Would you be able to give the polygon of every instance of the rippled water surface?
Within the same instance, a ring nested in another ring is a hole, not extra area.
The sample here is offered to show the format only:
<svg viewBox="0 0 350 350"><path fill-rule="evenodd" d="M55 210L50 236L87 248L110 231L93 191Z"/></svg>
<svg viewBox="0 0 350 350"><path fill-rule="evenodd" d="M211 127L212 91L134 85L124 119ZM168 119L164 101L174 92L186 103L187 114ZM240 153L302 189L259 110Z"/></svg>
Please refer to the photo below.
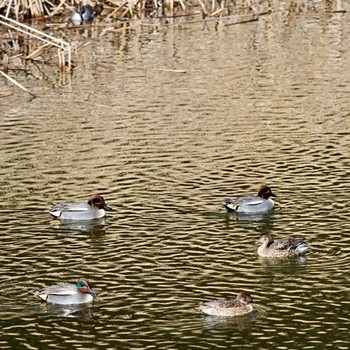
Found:
<svg viewBox="0 0 350 350"><path fill-rule="evenodd" d="M41 96L29 102L21 92L2 100L0 149L1 161L0 349L29 349L217 349L221 348L278 349L349 349L349 341L350 161L349 103L350 89L350 17L347 12L287 17L271 15L254 22L236 26L187 24L141 26L127 33L109 33L97 39L86 37L88 44L82 50L70 85L58 86L54 77L38 80L30 76L20 82L31 86ZM62 308L42 305L31 293L39 286L77 280L81 275L91 279L99 297L93 305ZM53 202L84 200L92 193L101 193L114 210L99 222L62 225L51 220L46 211ZM221 204L225 198L255 192L262 183L270 184L278 196L274 213L264 217L242 218L226 214ZM267 231L275 236L302 235L310 241L311 249L306 259L281 261L263 260L256 255L258 236ZM203 300L234 297L241 290L248 290L258 302L255 312L247 317L223 319L203 316L194 308Z"/></svg>

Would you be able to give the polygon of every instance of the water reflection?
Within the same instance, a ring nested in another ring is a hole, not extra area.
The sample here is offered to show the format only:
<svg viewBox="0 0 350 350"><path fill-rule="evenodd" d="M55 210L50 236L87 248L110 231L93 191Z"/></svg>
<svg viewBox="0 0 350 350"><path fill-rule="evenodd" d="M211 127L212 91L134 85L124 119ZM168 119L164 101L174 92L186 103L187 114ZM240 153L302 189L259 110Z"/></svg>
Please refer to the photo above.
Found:
<svg viewBox="0 0 350 350"><path fill-rule="evenodd" d="M252 326L254 321L263 316L259 311L255 310L248 314L243 316L231 317L208 316L202 317L202 322L204 327L214 329L214 328L227 329L231 329L234 327L240 330L248 329Z"/></svg>
<svg viewBox="0 0 350 350"><path fill-rule="evenodd" d="M63 317L80 319L89 320L96 316L96 311L92 304L67 305L44 304L40 308L41 312L46 312L51 315L59 317Z"/></svg>
<svg viewBox="0 0 350 350"><path fill-rule="evenodd" d="M272 210L268 213L262 214L251 214L237 213L235 214L237 221L264 221L265 223L269 221L273 216L274 210ZM233 215L232 213L231 215Z"/></svg>
<svg viewBox="0 0 350 350"><path fill-rule="evenodd" d="M74 318L79 319L91 319L96 316L96 312L95 308L93 304L69 305L57 305L41 303L40 302L36 303L20 304L21 303L14 304L14 301L12 299L5 307L4 305L0 307L0 315L2 320L7 319L13 319L20 318L28 316L34 317L39 314L48 314L60 317Z"/></svg>
<svg viewBox="0 0 350 350"><path fill-rule="evenodd" d="M294 267L298 268L298 266L307 264L308 260L307 256L287 257L278 258L272 257L274 258L263 257L259 256L258 259L261 265L266 266L288 266L292 273L292 269L290 269ZM299 270L294 270L297 271Z"/></svg>
<svg viewBox="0 0 350 350"><path fill-rule="evenodd" d="M228 213L224 216L225 220L226 227L231 227L231 226L255 232L254 236L256 240L262 233L270 232L274 232L274 224L275 216L274 211L270 213L257 215L248 215L233 213Z"/></svg>
<svg viewBox="0 0 350 350"><path fill-rule="evenodd" d="M92 235L97 236L105 234L108 226L105 219L101 218L102 219L86 220L82 221L72 220L51 220L50 224L52 228L57 229L61 233L70 233L75 231Z"/></svg>

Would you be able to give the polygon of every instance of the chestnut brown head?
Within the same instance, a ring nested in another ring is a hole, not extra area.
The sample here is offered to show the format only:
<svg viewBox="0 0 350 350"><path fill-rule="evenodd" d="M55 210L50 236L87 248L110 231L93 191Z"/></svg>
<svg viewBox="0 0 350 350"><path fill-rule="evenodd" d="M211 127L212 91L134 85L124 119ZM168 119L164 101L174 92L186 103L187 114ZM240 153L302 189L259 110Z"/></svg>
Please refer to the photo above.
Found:
<svg viewBox="0 0 350 350"><path fill-rule="evenodd" d="M259 188L258 195L258 196L262 198L267 200L270 197L277 197L274 193L273 195L271 188L267 186L262 186Z"/></svg>
<svg viewBox="0 0 350 350"><path fill-rule="evenodd" d="M103 209L106 210L112 210L112 208L107 205L106 205L105 201L103 197L97 194L90 196L88 200L88 204L93 208L97 210Z"/></svg>

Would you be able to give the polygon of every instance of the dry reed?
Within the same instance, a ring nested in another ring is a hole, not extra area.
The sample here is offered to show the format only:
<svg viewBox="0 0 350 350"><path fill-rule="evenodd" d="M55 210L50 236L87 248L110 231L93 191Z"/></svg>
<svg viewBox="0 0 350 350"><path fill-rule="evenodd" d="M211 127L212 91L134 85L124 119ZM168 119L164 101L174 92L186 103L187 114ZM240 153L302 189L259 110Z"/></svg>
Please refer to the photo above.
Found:
<svg viewBox="0 0 350 350"><path fill-rule="evenodd" d="M64 70L67 63L68 71L71 67L71 48L69 43L54 37L21 22L27 19L32 18L48 20L54 16L65 14L63 20L65 24L59 25L55 19L56 24L46 27L54 29L78 28L83 26L67 25L67 15L75 8L79 11L82 5L89 3L94 9L99 18L99 24L93 25L104 27L101 32L101 36L108 32L118 31L118 20L128 20L137 19L137 21L131 21L129 25L130 30L142 18L146 16L157 17L166 17L198 14L198 6L202 7L202 17L222 17L230 14L230 8L235 6L243 11L252 4L258 5L269 0L0 0L0 23L10 29L7 36L3 40L8 49L0 53L0 60L4 72L9 68L9 60L19 52L20 43L25 40L24 35L45 42L39 47L32 48L32 52L24 52L23 57L28 60L36 60L46 50L53 46L58 48L59 69ZM5 43L11 41L11 46ZM17 40L13 32L17 33Z"/></svg>
<svg viewBox="0 0 350 350"><path fill-rule="evenodd" d="M37 18L50 17L63 13L64 10L74 7L78 8L83 4L89 3L99 15L103 11L102 18L107 18L114 17L127 19L140 18L147 16L157 17L172 16L176 14L187 12L192 9L200 7L204 16L214 14L230 15L235 9L239 8L245 11L253 10L258 7L263 2L269 5L270 0L80 0L0 0L0 13L3 13L7 17L15 18L17 20L21 20Z"/></svg>
<svg viewBox="0 0 350 350"><path fill-rule="evenodd" d="M63 58L63 63L60 64L60 68L63 69L65 65L65 53L67 53L67 60L68 70L72 69L71 68L71 47L69 43L61 39L55 38L55 37L44 32L12 19L6 17L0 14L0 24L1 24L9 28L41 41L45 42L45 43L56 47L60 50L59 56Z"/></svg>
<svg viewBox="0 0 350 350"><path fill-rule="evenodd" d="M3 43L0 50L1 75L19 87L33 96L36 96L8 75L14 60L21 58L27 60L39 60L43 53L52 47L56 47L58 51L57 55L61 72L65 72L66 66L71 71L71 45L65 41L21 23L25 20L34 19L56 22L49 27L56 31L61 30L79 28L85 26L75 26L67 24L67 17L73 8L80 9L83 4L90 4L98 17L98 24L92 24L96 28L102 27L99 33L100 37L109 32L117 32L121 30L131 30L140 24L140 19L147 17L167 18L185 16L197 16L197 18L182 23L181 25L195 23L202 21L211 21L219 18L225 21L226 25L238 24L257 20L261 14L265 14L271 11L278 11L279 3L283 2L285 11L289 13L316 8L316 2L327 11L339 11L338 1L328 9L329 0L182 0L0 0L0 23L9 29L2 39ZM33 38L44 43L34 47L23 49L27 37ZM52 17L61 15L59 24ZM131 69L146 69L141 67L131 67ZM185 73L182 71L174 70L173 73Z"/></svg>

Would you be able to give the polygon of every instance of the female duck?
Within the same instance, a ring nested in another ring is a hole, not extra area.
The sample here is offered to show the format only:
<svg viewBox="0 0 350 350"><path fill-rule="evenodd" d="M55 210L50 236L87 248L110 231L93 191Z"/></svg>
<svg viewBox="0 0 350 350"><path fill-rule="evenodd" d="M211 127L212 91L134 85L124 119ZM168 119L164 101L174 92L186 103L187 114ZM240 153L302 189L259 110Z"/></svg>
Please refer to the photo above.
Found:
<svg viewBox="0 0 350 350"><path fill-rule="evenodd" d="M261 246L258 249L258 255L264 257L272 257L283 258L297 256L305 255L309 249L309 245L305 238L295 238L291 237L274 240L271 234L262 234L260 237Z"/></svg>
<svg viewBox="0 0 350 350"><path fill-rule="evenodd" d="M253 311L253 308L251 304L253 301L250 294L246 292L241 291L235 299L218 300L214 301L205 302L201 303L198 307L199 310L208 315L217 316L239 316L247 314Z"/></svg>
<svg viewBox="0 0 350 350"><path fill-rule="evenodd" d="M49 213L53 218L63 220L91 220L101 218L105 216L105 210L112 210L105 202L104 198L99 195L93 195L89 198L87 203L82 202L80 203L65 203L54 205L49 211Z"/></svg>
<svg viewBox="0 0 350 350"><path fill-rule="evenodd" d="M64 305L77 304L88 303L93 301L93 297L97 294L92 288L91 284L88 280L84 278L80 278L76 284L65 283L47 287L39 288L34 294L40 298L48 303Z"/></svg>
<svg viewBox="0 0 350 350"><path fill-rule="evenodd" d="M273 209L274 205L273 200L269 197L277 197L272 192L271 188L267 186L261 186L258 192L257 196L251 195L242 196L235 199L226 199L223 204L225 208L229 211L234 211L238 213L253 214L260 214L265 213Z"/></svg>

